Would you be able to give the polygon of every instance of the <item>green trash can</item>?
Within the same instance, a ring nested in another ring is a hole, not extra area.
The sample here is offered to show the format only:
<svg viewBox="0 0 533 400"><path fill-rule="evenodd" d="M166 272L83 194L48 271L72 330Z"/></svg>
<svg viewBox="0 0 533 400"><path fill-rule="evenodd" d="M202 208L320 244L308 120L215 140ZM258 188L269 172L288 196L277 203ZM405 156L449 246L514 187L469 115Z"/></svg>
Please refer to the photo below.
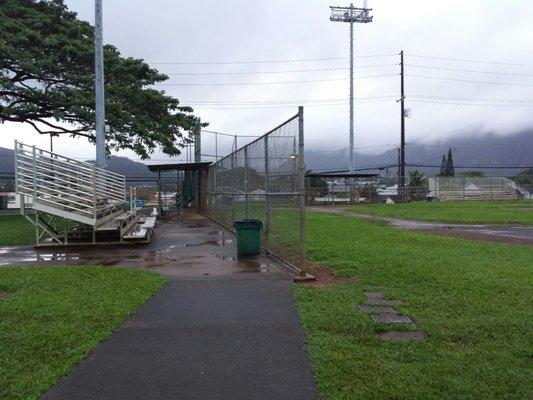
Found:
<svg viewBox="0 0 533 400"><path fill-rule="evenodd" d="M262 227L262 221L255 219L246 219L242 220L238 220L233 223L236 230L237 246L238 256L251 256L260 254L260 231Z"/></svg>

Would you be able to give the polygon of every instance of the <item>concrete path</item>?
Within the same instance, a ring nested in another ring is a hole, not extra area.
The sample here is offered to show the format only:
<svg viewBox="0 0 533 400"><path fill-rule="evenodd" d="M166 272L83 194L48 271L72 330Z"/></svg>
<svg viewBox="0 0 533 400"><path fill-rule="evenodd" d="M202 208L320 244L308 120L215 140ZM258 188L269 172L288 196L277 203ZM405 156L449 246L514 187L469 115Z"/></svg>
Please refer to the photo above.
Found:
<svg viewBox="0 0 533 400"><path fill-rule="evenodd" d="M97 263L155 270L167 276L170 281L114 334L100 344L68 375L44 395L42 399L99 399L158 399L194 399L313 400L317 396L298 315L292 296L292 280L289 274L271 260L260 256L244 261L235 258L236 251L233 235L214 224L198 218L179 224L175 221L162 222L156 229L153 242L150 246L102 249L38 250L30 248L2 248L2 261L11 265L44 265Z"/></svg>

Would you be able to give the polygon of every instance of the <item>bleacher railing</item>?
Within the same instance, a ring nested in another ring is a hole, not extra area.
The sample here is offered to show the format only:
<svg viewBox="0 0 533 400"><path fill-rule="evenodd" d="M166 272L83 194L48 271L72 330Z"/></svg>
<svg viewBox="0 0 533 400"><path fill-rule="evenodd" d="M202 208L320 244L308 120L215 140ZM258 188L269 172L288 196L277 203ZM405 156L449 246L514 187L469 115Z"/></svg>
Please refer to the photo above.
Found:
<svg viewBox="0 0 533 400"><path fill-rule="evenodd" d="M126 199L126 192L125 177L119 174L99 168L92 164L67 157L15 141L15 184L17 194L31 198L34 205L41 204L50 208L76 214L94 221L95 225L98 218L99 209L109 203L122 202Z"/></svg>

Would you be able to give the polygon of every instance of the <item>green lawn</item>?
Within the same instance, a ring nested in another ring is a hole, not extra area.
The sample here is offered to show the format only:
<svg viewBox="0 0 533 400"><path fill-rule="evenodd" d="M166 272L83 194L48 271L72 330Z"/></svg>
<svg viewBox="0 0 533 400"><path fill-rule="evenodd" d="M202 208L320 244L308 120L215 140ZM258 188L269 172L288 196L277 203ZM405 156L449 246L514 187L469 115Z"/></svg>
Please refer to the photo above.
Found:
<svg viewBox="0 0 533 400"><path fill-rule="evenodd" d="M533 201L523 200L515 201L477 201L465 202L414 202L390 205L384 204L365 204L349 208L350 211L358 213L387 217L393 217L406 219L455 223L483 223L502 224L506 223L519 224L533 224Z"/></svg>
<svg viewBox="0 0 533 400"><path fill-rule="evenodd" d="M114 331L127 317L131 315L164 284L166 278L150 272L104 267L83 266L79 267L16 268L0 268L0 292L9 292L8 296L0 299L0 398L4 400L15 399L36 399L68 372L102 340Z"/></svg>
<svg viewBox="0 0 533 400"><path fill-rule="evenodd" d="M309 213L307 221L308 231L308 255L311 260L330 266L338 276L357 276L356 283L334 285L323 288L296 286L295 294L307 339L321 400L338 399L368 400L431 399L533 399L533 371L531 362L533 355L533 248L529 247L469 241L389 228L386 223L354 219L332 214ZM402 300L406 304L399 309L416 320L416 325L403 329L421 329L430 336L424 342L386 342L376 338L376 332L390 330L391 326L374 324L369 317L356 310L356 305L363 302L365 290L379 290L389 297Z"/></svg>
<svg viewBox="0 0 533 400"><path fill-rule="evenodd" d="M0 215L0 245L30 245L35 243L35 228L21 215Z"/></svg>

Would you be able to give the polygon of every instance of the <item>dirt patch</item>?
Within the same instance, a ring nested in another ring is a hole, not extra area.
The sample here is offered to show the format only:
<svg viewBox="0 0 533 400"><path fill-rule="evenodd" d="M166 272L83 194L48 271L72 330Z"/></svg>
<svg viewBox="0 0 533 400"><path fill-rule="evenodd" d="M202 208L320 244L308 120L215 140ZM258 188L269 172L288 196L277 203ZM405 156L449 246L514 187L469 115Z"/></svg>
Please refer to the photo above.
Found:
<svg viewBox="0 0 533 400"><path fill-rule="evenodd" d="M319 288L323 288L331 285L340 284L346 284L355 283L358 279L355 277L336 277L333 272L331 268L326 266L319 266L314 264L310 264L307 269L309 274L313 275L317 279L313 281L303 281L299 283L301 284Z"/></svg>
<svg viewBox="0 0 533 400"><path fill-rule="evenodd" d="M13 294L14 293L4 291L0 291L0 299L6 298L12 296Z"/></svg>

